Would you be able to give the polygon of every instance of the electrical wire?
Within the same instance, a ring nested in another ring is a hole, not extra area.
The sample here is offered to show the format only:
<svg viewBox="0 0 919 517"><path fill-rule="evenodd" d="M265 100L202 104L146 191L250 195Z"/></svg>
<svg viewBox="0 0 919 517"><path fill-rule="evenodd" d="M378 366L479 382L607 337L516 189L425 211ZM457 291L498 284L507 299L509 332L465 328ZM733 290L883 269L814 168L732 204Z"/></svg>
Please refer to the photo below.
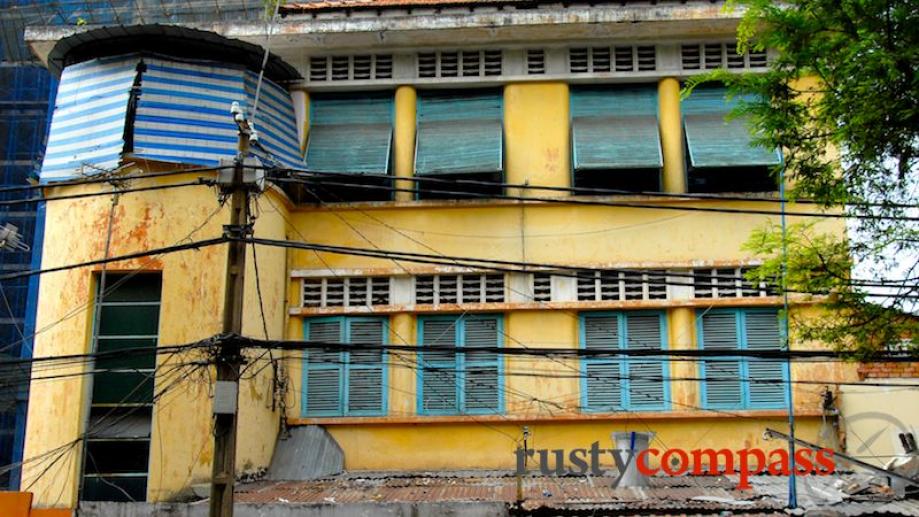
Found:
<svg viewBox="0 0 919 517"><path fill-rule="evenodd" d="M322 180L322 185L328 185L394 192L408 192L416 194L429 193L443 194L451 196L489 200L529 201L541 204L574 205L659 210L755 215L781 216L781 212L756 209L739 209L719 207L649 204L638 201L614 201L565 197L561 198L549 197L536 197L519 195L486 193L478 193L466 191L412 188L337 181ZM830 219L885 220L911 222L919 221L919 217L906 216L854 215L832 213L786 212L787 216ZM300 178L276 177L270 181L290 184L315 185L315 183Z"/></svg>
<svg viewBox="0 0 919 517"><path fill-rule="evenodd" d="M243 241L269 246L318 251L336 254L361 256L387 259L391 260L395 258L418 263L452 266L462 265L463 266L512 273L532 273L532 267L552 272L556 276L566 276L574 278L581 278L576 273L600 271L633 273L637 271L612 267L600 269L580 267L561 264L554 264L444 255L439 255L331 245L250 237ZM685 286L690 284L648 278L645 282L651 285L664 286L668 285ZM691 273L665 272L661 276L697 278ZM833 293L796 290L787 290L792 293L816 295L827 295ZM890 298L919 298L919 294L889 294ZM872 296L885 296L884 294L868 292ZM560 273L560 271L574 271L575 274ZM859 283L853 282L849 286L860 287ZM722 277L735 281L735 277ZM919 286L906 286L915 290Z"/></svg>
<svg viewBox="0 0 919 517"><path fill-rule="evenodd" d="M653 197L684 200L691 199L729 201L775 203L785 200L790 203L829 206L825 203L808 199L774 198L772 192L763 193L759 196L743 196L732 194L710 193L672 193L656 191L642 191L589 187L571 187L523 184L461 178L453 178L426 176L398 176L369 173L362 173L357 177L385 180L409 181L415 183L431 183L451 185L462 185L496 187L571 193L575 195L587 194L600 195L619 195ZM316 178L330 177L335 178L354 179L356 174L346 173L307 171L294 169L274 169L280 172L297 173L297 177ZM919 204L875 202L845 202L843 206L851 206L902 209L919 208Z"/></svg>

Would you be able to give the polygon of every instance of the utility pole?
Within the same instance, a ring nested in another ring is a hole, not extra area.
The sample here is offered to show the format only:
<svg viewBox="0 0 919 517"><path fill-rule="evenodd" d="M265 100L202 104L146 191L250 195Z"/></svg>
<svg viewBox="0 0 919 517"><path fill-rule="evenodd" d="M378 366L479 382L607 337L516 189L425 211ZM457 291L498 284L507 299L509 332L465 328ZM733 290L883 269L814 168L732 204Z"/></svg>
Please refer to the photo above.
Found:
<svg viewBox="0 0 919 517"><path fill-rule="evenodd" d="M250 138L257 139L238 104L234 102L231 111L239 128L237 152L233 168L219 171L218 184L223 195L230 197L231 222L224 227L224 235L233 239L228 244L228 250L222 334L232 337L220 343L216 359L217 380L214 394L214 454L209 511L210 517L233 517L237 431L238 387L242 358L236 336L242 335L243 304L245 269L245 242L241 240L249 236L253 230L249 225L249 192L252 187L245 174L245 162L249 152Z"/></svg>

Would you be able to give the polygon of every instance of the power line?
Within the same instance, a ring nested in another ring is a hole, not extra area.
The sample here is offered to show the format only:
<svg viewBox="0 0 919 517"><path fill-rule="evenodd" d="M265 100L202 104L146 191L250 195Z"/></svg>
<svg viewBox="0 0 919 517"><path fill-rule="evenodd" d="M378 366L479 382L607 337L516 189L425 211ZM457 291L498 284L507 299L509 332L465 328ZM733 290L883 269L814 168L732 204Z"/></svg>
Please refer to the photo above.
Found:
<svg viewBox="0 0 919 517"><path fill-rule="evenodd" d="M572 193L572 194L621 195L681 199L692 199L770 203L782 202L783 198L748 197L729 194L709 193L672 193L656 191L640 191L591 187L571 187L521 184L493 181L425 176L396 177L391 175L368 173L362 173L358 177L385 180L405 180L417 183L433 183L451 185L465 185L522 189ZM308 171L292 169L279 169L280 172L297 173L299 177L312 177L321 178L326 177L354 179L356 175L348 173ZM851 206L900 209L919 208L919 204L888 203L882 202L846 202L841 204L845 206ZM809 199L798 199L794 200L785 198L786 202L827 206L825 203Z"/></svg>
<svg viewBox="0 0 919 517"><path fill-rule="evenodd" d="M28 277L109 263L146 257L151 255L155 255L172 253L222 244L228 242L228 238L220 237L176 245L106 258L71 264L66 265L34 270L26 270L0 275L0 281L18 278Z"/></svg>
<svg viewBox="0 0 919 517"><path fill-rule="evenodd" d="M214 167L205 167L178 169L155 172L146 172L134 175L118 176L117 173L102 173L93 175L78 179L55 181L34 185L17 185L0 187L0 193L26 191L43 191L50 188L85 185L104 183L113 183L129 181L137 179L150 179L155 178L206 172L216 172L227 168L231 166L218 166Z"/></svg>
<svg viewBox="0 0 919 517"><path fill-rule="evenodd" d="M80 199L106 195L112 195L112 191L72 194L50 197L43 197L0 201L0 207L30 204L55 201ZM195 181L163 185L158 185L142 187L120 189L115 191L116 194L122 194L153 191L164 190L183 187L194 186L210 186L212 181L201 178Z"/></svg>
<svg viewBox="0 0 919 517"><path fill-rule="evenodd" d="M682 206L659 204L648 204L631 201L608 201L567 197L563 198L525 196L521 195L480 193L465 191L411 188L361 183L355 183L323 180L320 184L394 192L427 193L445 194L469 198L529 201L546 204L598 206L606 207L706 212L734 214L780 216L781 212L776 211L752 209L738 209L718 207ZM919 221L919 217L868 215L853 215L829 213L795 212L786 212L787 216L819 218L858 219L872 220ZM277 177L271 181L283 183L306 185L317 184L306 179Z"/></svg>
<svg viewBox="0 0 919 517"><path fill-rule="evenodd" d="M479 346L467 348L450 345L415 344L399 345L391 344L339 343L323 341L262 340L243 336L219 336L218 340L235 339L243 348L261 348L270 347L285 350L302 350L317 349L340 350L392 350L408 352L431 351L452 353L473 352L486 352L504 355L548 357L586 357L605 358L628 357L649 357L669 361L678 360L735 361L739 358L748 358L782 360L790 358L812 362L831 362L850 361L858 358L852 353L818 349L802 350L752 350L748 349L734 350L691 349L683 350L643 349L610 349L558 348L543 347L539 348L512 348L496 346ZM885 353L876 357L873 362L914 362L915 358L901 354Z"/></svg>
<svg viewBox="0 0 919 517"><path fill-rule="evenodd" d="M282 247L319 251L337 254L372 257L392 260L396 258L407 261L439 265L477 267L497 271L515 273L534 273L533 268L544 270L554 275L578 278L577 272L607 271L612 272L635 273L636 270L617 268L590 268L556 264L514 261L495 259L428 254L375 249L318 244L285 240L277 240L253 237L244 240L267 246ZM645 282L651 285L661 285L686 286L692 284L672 282L665 279L649 279ZM692 273L665 272L663 276L697 278ZM827 295L831 292L816 292L796 290L791 290L787 292L816 295ZM899 294L887 296L891 298L919 298L919 295ZM576 272L573 274L558 273L558 270ZM881 293L865 293L874 296L886 296ZM912 289L919 288L919 286L904 286ZM723 277L735 281L735 277ZM848 286L859 286L856 282Z"/></svg>

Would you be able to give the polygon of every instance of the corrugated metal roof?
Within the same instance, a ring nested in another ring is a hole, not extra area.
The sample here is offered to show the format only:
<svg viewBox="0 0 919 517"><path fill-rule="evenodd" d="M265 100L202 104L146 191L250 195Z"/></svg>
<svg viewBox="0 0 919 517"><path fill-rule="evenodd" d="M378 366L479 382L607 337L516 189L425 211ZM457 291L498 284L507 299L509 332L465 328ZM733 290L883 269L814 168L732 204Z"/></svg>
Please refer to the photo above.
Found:
<svg viewBox="0 0 919 517"><path fill-rule="evenodd" d="M534 0L315 0L317 1L288 3L280 7L283 13L309 12L314 11L348 9L367 9L443 7L470 6L517 4L535 4Z"/></svg>
<svg viewBox="0 0 919 517"><path fill-rule="evenodd" d="M615 477L563 477L527 476L523 478L524 511L541 508L572 511L585 510L674 512L672 513L726 511L735 514L784 514L788 477L758 476L751 478L752 490L736 490L736 478L729 476L652 478L647 488L615 488ZM413 473L346 473L332 478L310 481L263 481L237 486L237 501L241 503L315 503L324 504L443 502L496 502L511 505L516 503L516 479L511 473L490 471L468 472ZM919 515L919 501L896 500L879 493L861 496L845 496L835 485L837 477L799 477L798 494L800 504L805 510L822 509L854 516L877 514Z"/></svg>

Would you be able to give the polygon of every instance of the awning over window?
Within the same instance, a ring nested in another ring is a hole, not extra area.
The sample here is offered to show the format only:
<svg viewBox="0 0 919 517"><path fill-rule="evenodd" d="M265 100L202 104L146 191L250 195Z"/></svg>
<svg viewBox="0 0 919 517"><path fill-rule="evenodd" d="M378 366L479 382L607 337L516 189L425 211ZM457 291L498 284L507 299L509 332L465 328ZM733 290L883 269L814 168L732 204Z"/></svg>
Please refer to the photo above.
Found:
<svg viewBox="0 0 919 517"><path fill-rule="evenodd" d="M393 125L393 95L371 96L365 93L358 96L317 96L311 100L310 121L306 159L307 169L315 172L388 174L389 170Z"/></svg>
<svg viewBox="0 0 919 517"><path fill-rule="evenodd" d="M424 95L419 98L417 118L417 140L415 164L415 171L417 175L474 173L499 173L503 171L502 96L500 92L475 93L469 92L461 94L450 94Z"/></svg>
<svg viewBox="0 0 919 517"><path fill-rule="evenodd" d="M650 86L629 88L594 88L573 90L571 96L571 110L574 171L604 169L638 169L663 167L657 116L657 97L655 88Z"/></svg>
<svg viewBox="0 0 919 517"><path fill-rule="evenodd" d="M727 121L726 117L735 105L736 100L726 100L726 91L722 88L699 88L681 104L691 166L699 168L715 167L771 166L781 163L781 152L753 145L753 138L746 119L738 117Z"/></svg>

